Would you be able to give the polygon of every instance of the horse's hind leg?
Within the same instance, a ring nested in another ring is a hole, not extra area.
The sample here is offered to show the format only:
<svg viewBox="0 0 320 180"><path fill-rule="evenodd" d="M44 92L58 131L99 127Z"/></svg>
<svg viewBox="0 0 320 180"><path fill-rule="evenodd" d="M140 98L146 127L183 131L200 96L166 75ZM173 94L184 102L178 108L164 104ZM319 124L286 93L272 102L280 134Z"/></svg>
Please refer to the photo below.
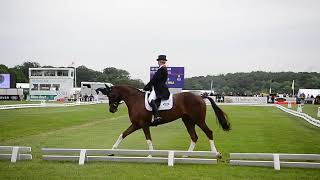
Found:
<svg viewBox="0 0 320 180"><path fill-rule="evenodd" d="M137 126L136 126L132 124L121 134L120 135L118 139L114 145L113 145L112 149L116 149L121 142L125 137L129 135L133 132L141 128Z"/></svg>
<svg viewBox="0 0 320 180"><path fill-rule="evenodd" d="M185 117L183 118L182 119L186 127L191 139L191 141L188 151L193 151L195 147L196 143L198 139L198 137L195 130L195 122ZM183 156L186 157L188 156Z"/></svg>
<svg viewBox="0 0 320 180"><path fill-rule="evenodd" d="M204 121L197 124L202 130L203 130L207 137L208 137L211 149L212 152L216 153L219 158L221 156L219 152L217 150L214 143L213 137L213 133Z"/></svg>

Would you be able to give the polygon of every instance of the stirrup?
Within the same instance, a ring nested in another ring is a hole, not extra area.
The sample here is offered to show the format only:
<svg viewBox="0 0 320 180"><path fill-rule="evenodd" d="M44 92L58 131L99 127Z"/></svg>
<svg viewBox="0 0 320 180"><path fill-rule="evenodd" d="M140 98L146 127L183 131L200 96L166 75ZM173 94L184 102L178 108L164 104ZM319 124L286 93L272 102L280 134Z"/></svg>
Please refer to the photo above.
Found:
<svg viewBox="0 0 320 180"><path fill-rule="evenodd" d="M151 121L151 126L156 126L161 123L162 117L158 116L156 118L155 116L152 122Z"/></svg>
<svg viewBox="0 0 320 180"><path fill-rule="evenodd" d="M162 119L162 117L160 116L156 116L156 118L155 116L153 120L156 121L161 121Z"/></svg>

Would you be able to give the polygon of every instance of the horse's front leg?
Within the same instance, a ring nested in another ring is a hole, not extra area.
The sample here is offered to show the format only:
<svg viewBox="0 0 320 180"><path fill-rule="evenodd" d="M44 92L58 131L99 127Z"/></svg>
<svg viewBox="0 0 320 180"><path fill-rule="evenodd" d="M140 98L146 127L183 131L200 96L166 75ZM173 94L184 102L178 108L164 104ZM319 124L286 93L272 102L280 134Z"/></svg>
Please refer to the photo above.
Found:
<svg viewBox="0 0 320 180"><path fill-rule="evenodd" d="M149 125L148 127L144 127L143 129L145 136L148 146L149 150L154 150L151 137ZM150 154L148 157L152 157Z"/></svg>
<svg viewBox="0 0 320 180"><path fill-rule="evenodd" d="M124 138L132 133L137 130L141 128L133 124L132 124L121 134L120 135L118 139L114 145L113 144L112 149L116 149Z"/></svg>

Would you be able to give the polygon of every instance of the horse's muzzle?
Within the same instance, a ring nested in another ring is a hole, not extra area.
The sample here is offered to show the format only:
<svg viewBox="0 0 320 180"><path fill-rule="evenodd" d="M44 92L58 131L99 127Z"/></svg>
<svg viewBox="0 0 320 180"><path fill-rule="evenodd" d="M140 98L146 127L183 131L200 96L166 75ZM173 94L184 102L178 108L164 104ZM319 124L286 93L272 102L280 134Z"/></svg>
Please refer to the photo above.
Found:
<svg viewBox="0 0 320 180"><path fill-rule="evenodd" d="M118 109L110 109L109 111L112 113L114 113L118 111Z"/></svg>

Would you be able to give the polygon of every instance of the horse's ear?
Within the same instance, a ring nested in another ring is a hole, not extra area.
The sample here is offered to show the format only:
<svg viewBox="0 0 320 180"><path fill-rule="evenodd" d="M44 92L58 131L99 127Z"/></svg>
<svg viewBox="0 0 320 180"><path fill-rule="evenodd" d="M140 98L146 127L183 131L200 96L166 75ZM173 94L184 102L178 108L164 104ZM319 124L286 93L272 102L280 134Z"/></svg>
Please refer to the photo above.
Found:
<svg viewBox="0 0 320 180"><path fill-rule="evenodd" d="M105 85L106 89L106 93L109 94L111 90L111 89L106 83Z"/></svg>
<svg viewBox="0 0 320 180"><path fill-rule="evenodd" d="M99 88L95 90L97 95L99 94L99 92L100 88Z"/></svg>

